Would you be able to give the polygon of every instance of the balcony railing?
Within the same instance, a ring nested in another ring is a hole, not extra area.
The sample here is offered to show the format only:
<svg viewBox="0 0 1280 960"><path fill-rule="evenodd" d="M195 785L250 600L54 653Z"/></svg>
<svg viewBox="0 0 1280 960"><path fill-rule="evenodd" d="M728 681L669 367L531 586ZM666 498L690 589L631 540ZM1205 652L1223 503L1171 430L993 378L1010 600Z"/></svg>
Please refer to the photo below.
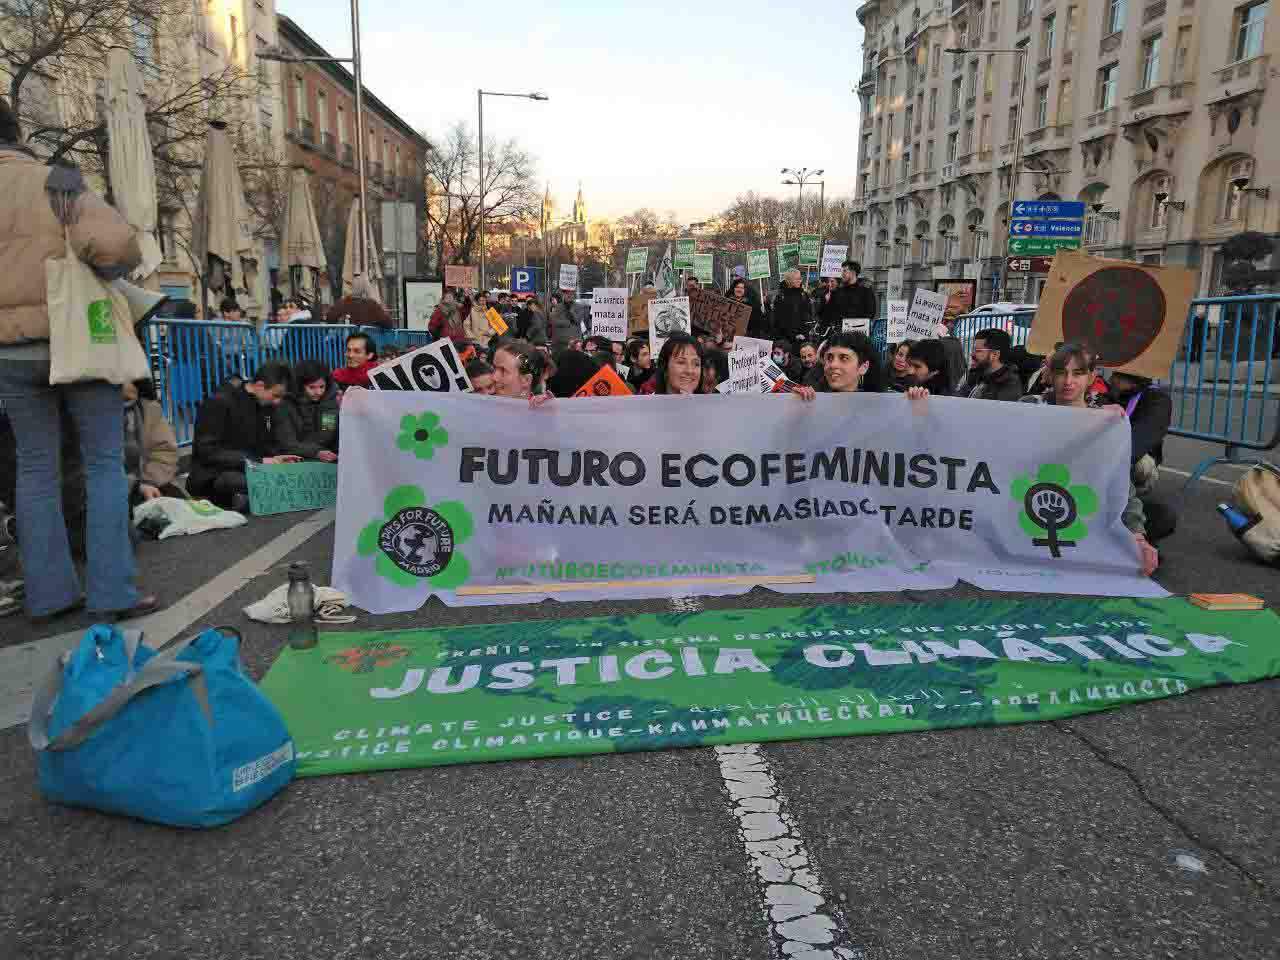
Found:
<svg viewBox="0 0 1280 960"><path fill-rule="evenodd" d="M961 115L961 111L957 108L950 113L949 120L949 126L954 126L959 124Z"/></svg>
<svg viewBox="0 0 1280 960"><path fill-rule="evenodd" d="M1134 94L1129 97L1129 104L1132 109L1136 109L1146 107L1152 105L1155 101L1157 90L1152 88Z"/></svg>
<svg viewBox="0 0 1280 960"><path fill-rule="evenodd" d="M1044 139L1048 128L1042 127L1028 132L1026 136L1028 143L1039 143Z"/></svg>
<svg viewBox="0 0 1280 960"><path fill-rule="evenodd" d="M1062 62L1063 66L1070 66L1073 62L1074 55L1073 50L1068 49L1063 52Z"/></svg>
<svg viewBox="0 0 1280 960"><path fill-rule="evenodd" d="M1091 129L1115 123L1117 111L1115 107L1105 110L1099 111L1093 114L1088 117L1085 124L1087 128Z"/></svg>
<svg viewBox="0 0 1280 960"><path fill-rule="evenodd" d="M1145 7L1143 21L1144 25L1161 18L1165 15L1167 7L1165 0L1158 0L1158 2L1152 3Z"/></svg>
<svg viewBox="0 0 1280 960"><path fill-rule="evenodd" d="M1052 57L1047 57L1041 60L1040 60L1037 66L1037 74L1042 74L1049 71L1052 65Z"/></svg>
<svg viewBox="0 0 1280 960"><path fill-rule="evenodd" d="M1100 45L1100 56L1104 56L1120 47L1122 40L1122 32L1116 32L1102 38Z"/></svg>
<svg viewBox="0 0 1280 960"><path fill-rule="evenodd" d="M315 131L313 122L303 118L299 123L299 132L300 138L304 143L311 144L315 144Z"/></svg>
<svg viewBox="0 0 1280 960"><path fill-rule="evenodd" d="M342 145L342 162L349 166L354 165L354 159L353 146L347 142Z"/></svg>
<svg viewBox="0 0 1280 960"><path fill-rule="evenodd" d="M1032 11L1027 12L1019 15L1017 23L1017 32L1023 32L1029 30L1032 22Z"/></svg>

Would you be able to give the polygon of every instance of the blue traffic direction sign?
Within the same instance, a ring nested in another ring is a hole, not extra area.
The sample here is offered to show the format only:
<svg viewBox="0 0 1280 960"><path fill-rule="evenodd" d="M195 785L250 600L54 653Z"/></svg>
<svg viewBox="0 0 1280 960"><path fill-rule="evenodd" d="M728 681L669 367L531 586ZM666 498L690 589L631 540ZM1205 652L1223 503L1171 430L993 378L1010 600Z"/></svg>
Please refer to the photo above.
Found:
<svg viewBox="0 0 1280 960"><path fill-rule="evenodd" d="M1055 221L1045 220L1014 219L1010 227L1010 235L1016 237L1077 237L1082 235L1082 221L1078 220Z"/></svg>
<svg viewBox="0 0 1280 960"><path fill-rule="evenodd" d="M1085 215L1085 203L1077 201L1040 201L1015 201L1013 209L1014 217L1027 217L1053 219L1083 219Z"/></svg>

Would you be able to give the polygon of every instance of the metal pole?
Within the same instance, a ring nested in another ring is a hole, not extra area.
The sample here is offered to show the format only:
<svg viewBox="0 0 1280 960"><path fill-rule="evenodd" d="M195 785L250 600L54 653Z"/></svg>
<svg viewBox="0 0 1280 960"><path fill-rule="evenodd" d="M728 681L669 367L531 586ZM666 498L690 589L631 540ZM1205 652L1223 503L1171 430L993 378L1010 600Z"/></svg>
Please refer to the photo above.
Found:
<svg viewBox="0 0 1280 960"><path fill-rule="evenodd" d="M360 235L357 248L359 273L362 277L367 275L367 245L369 234L368 220L366 162L365 154L362 69L359 8L359 0L351 0L352 60L355 87L356 127L356 145L360 207L358 221Z"/></svg>
<svg viewBox="0 0 1280 960"><path fill-rule="evenodd" d="M1020 140L1025 86L1026 82L1026 58L1028 49L1019 50L1018 95L1018 108L1015 115L1014 136L1014 148L1009 186L1006 222L1006 248L1000 273L1001 281L999 294L1007 296L1009 267L1008 248L1009 227L1011 227L1019 177L1020 155ZM992 301L996 302L997 292L993 291Z"/></svg>
<svg viewBox="0 0 1280 960"><path fill-rule="evenodd" d="M818 223L818 233L825 236L824 222L825 216L825 180L819 181L820 189L820 205ZM852 255L852 242L850 245L850 255Z"/></svg>
<svg viewBox="0 0 1280 960"><path fill-rule="evenodd" d="M480 263L479 264L479 286L482 291L486 289L485 282L485 220L484 199L485 195L483 163L484 159L483 124L483 90L477 90L478 118L478 158L479 204L478 215L479 219L478 234Z"/></svg>
<svg viewBox="0 0 1280 960"><path fill-rule="evenodd" d="M803 192L804 180L797 176L797 180L799 185L799 196L796 222L798 231L797 236L803 231L804 224L803 201Z"/></svg>

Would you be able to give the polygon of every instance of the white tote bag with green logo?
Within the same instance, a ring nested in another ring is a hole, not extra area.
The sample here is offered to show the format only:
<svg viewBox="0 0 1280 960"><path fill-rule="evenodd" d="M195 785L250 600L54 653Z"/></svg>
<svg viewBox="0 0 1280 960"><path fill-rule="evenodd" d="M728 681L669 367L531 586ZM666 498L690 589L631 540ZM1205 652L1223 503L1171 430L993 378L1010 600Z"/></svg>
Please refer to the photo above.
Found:
<svg viewBox="0 0 1280 960"><path fill-rule="evenodd" d="M135 334L132 314L125 298L99 279L89 266L78 258L68 236L65 258L46 260L46 272L51 361L50 384L62 384L98 380L121 384L148 377L150 373L146 356Z"/></svg>

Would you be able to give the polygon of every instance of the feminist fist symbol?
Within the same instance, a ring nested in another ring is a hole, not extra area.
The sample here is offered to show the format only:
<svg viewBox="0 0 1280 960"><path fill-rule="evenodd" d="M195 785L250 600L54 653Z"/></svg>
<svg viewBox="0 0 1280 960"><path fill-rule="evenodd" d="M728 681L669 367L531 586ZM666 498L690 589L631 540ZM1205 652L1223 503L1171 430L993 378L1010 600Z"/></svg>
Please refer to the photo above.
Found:
<svg viewBox="0 0 1280 960"><path fill-rule="evenodd" d="M1076 520L1078 513L1076 502L1069 490L1055 483L1037 483L1028 490L1024 499L1024 508L1027 515L1035 525L1046 531L1046 537L1033 539L1034 546L1048 546L1053 557L1061 558L1061 547L1076 547L1075 540L1063 540L1058 537L1058 531L1067 528Z"/></svg>
<svg viewBox="0 0 1280 960"><path fill-rule="evenodd" d="M1067 506L1060 494L1050 491L1043 491L1035 497L1034 515L1044 520L1056 529L1063 526L1062 520L1067 514Z"/></svg>

